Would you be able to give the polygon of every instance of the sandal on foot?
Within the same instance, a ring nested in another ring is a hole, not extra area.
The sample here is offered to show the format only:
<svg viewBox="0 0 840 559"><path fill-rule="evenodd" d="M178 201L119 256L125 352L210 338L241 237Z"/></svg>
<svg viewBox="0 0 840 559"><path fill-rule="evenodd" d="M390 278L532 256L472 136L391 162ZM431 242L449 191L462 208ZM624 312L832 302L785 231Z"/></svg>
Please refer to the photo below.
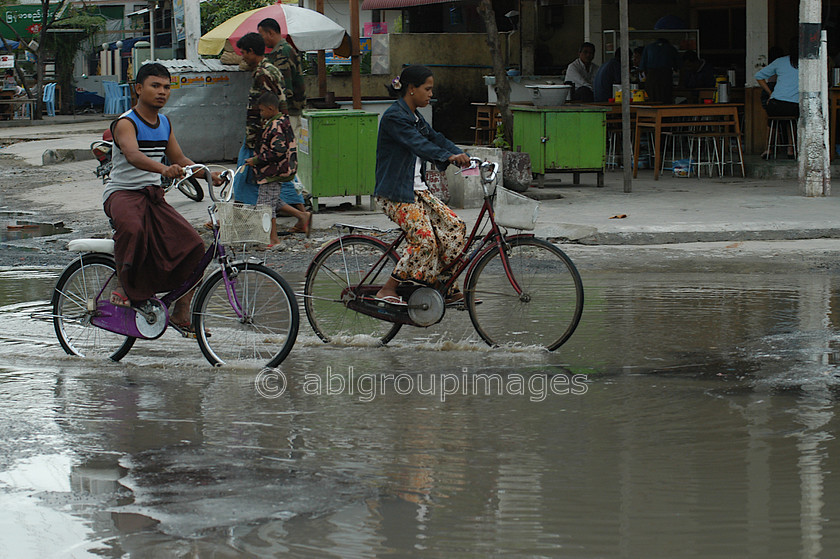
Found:
<svg viewBox="0 0 840 559"><path fill-rule="evenodd" d="M117 291L113 291L110 296L109 302L114 306L127 307L131 307L131 302L128 297Z"/></svg>
<svg viewBox="0 0 840 559"><path fill-rule="evenodd" d="M194 327L191 322L183 323L177 323L173 321L170 321L170 325L184 337L196 337L196 332ZM210 337L211 335L209 331L205 329L205 336Z"/></svg>
<svg viewBox="0 0 840 559"><path fill-rule="evenodd" d="M396 306L407 306L407 303L399 296L394 296L391 295L383 297L375 297L374 299L375 301L384 303Z"/></svg>

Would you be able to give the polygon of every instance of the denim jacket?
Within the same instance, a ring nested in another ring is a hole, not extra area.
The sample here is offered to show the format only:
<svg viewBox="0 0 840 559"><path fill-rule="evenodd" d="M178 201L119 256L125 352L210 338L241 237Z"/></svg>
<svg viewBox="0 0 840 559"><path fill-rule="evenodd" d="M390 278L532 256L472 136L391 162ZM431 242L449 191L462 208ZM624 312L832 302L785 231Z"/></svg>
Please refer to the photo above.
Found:
<svg viewBox="0 0 840 559"><path fill-rule="evenodd" d="M395 202L410 203L415 202L414 189L414 174L416 157L435 163L439 170L446 169L449 156L463 153L456 145L431 128L421 115L412 113L403 99L401 98L385 111L380 120L377 146L375 195Z"/></svg>

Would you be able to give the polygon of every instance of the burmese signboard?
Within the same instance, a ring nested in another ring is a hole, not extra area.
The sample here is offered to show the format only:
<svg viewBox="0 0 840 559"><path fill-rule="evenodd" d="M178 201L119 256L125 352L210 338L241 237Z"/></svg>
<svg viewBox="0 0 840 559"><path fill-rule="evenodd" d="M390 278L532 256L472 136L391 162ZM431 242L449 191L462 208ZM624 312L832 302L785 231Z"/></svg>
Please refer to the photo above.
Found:
<svg viewBox="0 0 840 559"><path fill-rule="evenodd" d="M40 4L34 5L17 5L0 8L3 24L0 24L0 35L10 39L17 40L16 34L8 28L13 28L22 38L27 39L38 34L43 22L42 13ZM50 6L49 13L54 14L56 10L56 6Z"/></svg>

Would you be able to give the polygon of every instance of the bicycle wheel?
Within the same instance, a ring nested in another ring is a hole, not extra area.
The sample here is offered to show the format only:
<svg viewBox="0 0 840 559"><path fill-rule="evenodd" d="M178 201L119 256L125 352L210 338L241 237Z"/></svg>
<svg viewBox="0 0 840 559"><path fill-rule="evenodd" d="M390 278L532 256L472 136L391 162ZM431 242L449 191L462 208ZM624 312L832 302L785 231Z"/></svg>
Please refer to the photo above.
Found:
<svg viewBox="0 0 840 559"><path fill-rule="evenodd" d="M304 290L304 307L309 322L318 337L328 343L342 337L365 335L378 339L381 344L387 344L397 333L402 325L385 321L357 312L346 307L342 300L342 292L351 285L358 285L388 249L388 245L371 237L344 237L332 242L315 257L307 272ZM393 251L367 279L367 284L384 284L398 259Z"/></svg>
<svg viewBox="0 0 840 559"><path fill-rule="evenodd" d="M531 237L509 239L508 258L512 275L522 290L518 296L506 275L498 248L493 248L481 257L466 282L467 305L472 323L483 340L492 346L510 344L521 346L541 346L553 351L569 339L579 322L583 307L583 288L579 274L571 260L557 247L545 241Z"/></svg>
<svg viewBox="0 0 840 559"><path fill-rule="evenodd" d="M204 197L204 192L199 182L195 178L191 177L186 180L178 183L177 188L185 195L189 198L199 203Z"/></svg>
<svg viewBox="0 0 840 559"><path fill-rule="evenodd" d="M296 340L299 324L299 311L293 292L285 280L275 271L261 264L245 263L237 265L238 271L233 279L231 298L235 297L245 314L241 317L232 306L221 270L215 272L203 283L197 294L193 308L192 320L201 351L211 364L218 365L240 362L258 362L261 366L274 367L281 363L290 352Z"/></svg>
<svg viewBox="0 0 840 559"><path fill-rule="evenodd" d="M93 313L87 309L96 307L95 298L101 293L100 298L108 299L111 293L118 285L114 261L111 257L103 254L85 254L68 266L57 281L52 298L53 320L55 332L62 347L66 353L83 357L109 358L114 361L118 361L127 354L135 342L135 338L110 332L92 325L90 321Z"/></svg>

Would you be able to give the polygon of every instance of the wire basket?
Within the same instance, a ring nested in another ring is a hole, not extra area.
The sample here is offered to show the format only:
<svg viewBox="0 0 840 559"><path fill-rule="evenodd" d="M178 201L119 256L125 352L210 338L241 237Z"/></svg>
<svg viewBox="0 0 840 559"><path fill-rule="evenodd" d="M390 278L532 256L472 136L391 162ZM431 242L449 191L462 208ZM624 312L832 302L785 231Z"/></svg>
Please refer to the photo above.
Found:
<svg viewBox="0 0 840 559"><path fill-rule="evenodd" d="M269 244L271 227L271 220L273 213L271 206L267 205L260 205L252 206L233 203L217 203L217 214L220 224L220 242L225 245L241 243L252 243Z"/></svg>
<svg viewBox="0 0 840 559"><path fill-rule="evenodd" d="M496 187L496 194L494 206L494 215L496 223L501 226L514 229L529 230L533 230L538 219L539 202L518 193L512 191L501 186Z"/></svg>

